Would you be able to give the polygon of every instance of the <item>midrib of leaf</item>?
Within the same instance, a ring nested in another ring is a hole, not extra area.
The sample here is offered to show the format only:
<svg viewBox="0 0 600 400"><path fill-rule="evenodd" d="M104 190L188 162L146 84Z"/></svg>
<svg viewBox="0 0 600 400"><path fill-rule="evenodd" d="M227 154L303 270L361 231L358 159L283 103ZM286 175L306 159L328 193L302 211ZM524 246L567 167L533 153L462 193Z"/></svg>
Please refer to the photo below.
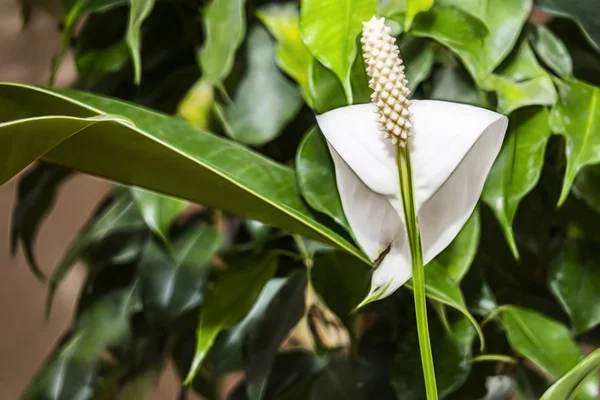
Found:
<svg viewBox="0 0 600 400"><path fill-rule="evenodd" d="M205 159L198 160L138 128L134 125L126 122L119 118L108 120L98 120L93 123L108 122L106 121L117 123L137 132L146 138L157 143L182 156L193 163L200 165L243 190L277 209L278 209L305 225L308 220L302 219L302 215L291 209L284 203L274 202L234 180L224 171ZM371 266L372 262L358 250L345 244L336 237L327 233L317 225L311 222L309 226L322 236L363 261ZM100 115L108 115L100 110L74 99L72 99L59 93L36 87L34 90L40 91L78 105ZM143 109L116 99L111 99L112 102L136 109L142 112L152 114L162 119L167 117L151 110ZM269 163L272 167L287 171L289 170L285 167L267 158L263 158L264 161ZM0 86L4 85L21 87L31 90L33 89L26 85L15 83L4 83L0 82ZM235 142L229 142L229 145L241 148L245 151L249 151L243 146ZM84 119L84 118L67 117L63 118Z"/></svg>

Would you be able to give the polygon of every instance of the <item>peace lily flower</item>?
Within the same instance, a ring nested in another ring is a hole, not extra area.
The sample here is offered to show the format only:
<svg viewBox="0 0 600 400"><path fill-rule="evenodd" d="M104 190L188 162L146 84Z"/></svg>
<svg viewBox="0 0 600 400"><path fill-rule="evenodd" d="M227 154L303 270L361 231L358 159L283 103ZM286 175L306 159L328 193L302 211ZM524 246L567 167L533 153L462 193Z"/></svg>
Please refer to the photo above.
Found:
<svg viewBox="0 0 600 400"><path fill-rule="evenodd" d="M414 198L421 240L424 264L428 262L450 244L475 208L483 188L484 182L501 147L508 123L507 117L478 107L448 102L428 100L408 100L404 68L395 40L382 19L374 18L364 24L362 40L367 72L371 78L370 86L373 91L372 103L342 107L317 116L318 125L326 138L334 162L337 184L344 211L356 240L375 265L370 294L365 301L387 297L411 278L411 258L399 181L399 174L396 156L398 149L407 146L412 170Z"/></svg>

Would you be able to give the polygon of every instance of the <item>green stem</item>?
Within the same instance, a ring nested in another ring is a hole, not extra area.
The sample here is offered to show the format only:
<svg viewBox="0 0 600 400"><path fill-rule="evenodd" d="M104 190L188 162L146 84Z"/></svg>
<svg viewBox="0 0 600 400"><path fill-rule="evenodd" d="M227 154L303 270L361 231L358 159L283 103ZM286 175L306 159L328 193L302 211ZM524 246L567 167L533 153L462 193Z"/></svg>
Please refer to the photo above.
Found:
<svg viewBox="0 0 600 400"><path fill-rule="evenodd" d="M397 148L397 161L400 179L401 196L403 200L406 225L411 254L413 282L413 288L419 344L425 384L427 400L438 400L436 381L428 326L425 289L425 283L423 259L421 241L417 219L411 166L408 146Z"/></svg>

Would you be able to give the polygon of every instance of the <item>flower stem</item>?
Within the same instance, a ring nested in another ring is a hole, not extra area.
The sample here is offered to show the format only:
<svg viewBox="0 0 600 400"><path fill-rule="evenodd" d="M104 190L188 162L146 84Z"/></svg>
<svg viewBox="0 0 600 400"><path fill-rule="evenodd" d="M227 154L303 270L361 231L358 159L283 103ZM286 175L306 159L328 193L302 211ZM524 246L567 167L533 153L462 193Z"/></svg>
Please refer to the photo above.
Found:
<svg viewBox="0 0 600 400"><path fill-rule="evenodd" d="M427 400L438 400L436 381L428 325L425 290L425 281L421 240L418 225L410 159L408 146L399 147L397 149L397 162L400 178L401 196L403 200L405 218L412 262L413 290L416 315L418 336Z"/></svg>

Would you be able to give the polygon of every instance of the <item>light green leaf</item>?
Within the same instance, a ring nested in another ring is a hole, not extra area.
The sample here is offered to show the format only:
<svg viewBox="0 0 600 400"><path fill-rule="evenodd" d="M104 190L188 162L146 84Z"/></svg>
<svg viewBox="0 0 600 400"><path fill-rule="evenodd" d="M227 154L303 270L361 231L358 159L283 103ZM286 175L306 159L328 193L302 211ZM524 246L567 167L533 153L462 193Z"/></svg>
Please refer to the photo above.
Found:
<svg viewBox="0 0 600 400"><path fill-rule="evenodd" d="M261 291L263 287L276 271L277 265L277 258L271 255L260 257L246 257L228 266L227 270L220 276L211 289L206 295L201 308L199 322L197 330L197 342L194 357L184 384L190 384L193 380L219 332L233 326L242 320L250 310Z"/></svg>
<svg viewBox="0 0 600 400"><path fill-rule="evenodd" d="M569 193L574 180L579 171L585 166L600 163L600 88L586 84L580 81L570 79L559 85L560 100L552 112L551 119L553 132L562 134L565 138L567 163L559 204L563 204Z"/></svg>
<svg viewBox="0 0 600 400"><path fill-rule="evenodd" d="M208 129L210 125L211 115L214 104L214 88L206 79L200 78L186 94L179 104L177 112L180 115L193 126L203 129Z"/></svg>
<svg viewBox="0 0 600 400"><path fill-rule="evenodd" d="M540 59L557 74L562 77L568 77L572 75L572 60L568 50L564 43L548 28L544 25L535 25L530 36L530 41L535 51Z"/></svg>
<svg viewBox="0 0 600 400"><path fill-rule="evenodd" d="M0 121L12 121L0 125L0 158L5 164L0 170L0 184L5 182L33 161L39 158L107 178L134 185L220 209L276 226L293 233L341 247L368 263L368 259L354 245L327 226L319 222L300 197L293 171L237 144L192 127L182 120L107 98L75 91L61 91L62 95L38 88L13 84L0 84ZM108 118L112 114L121 114L124 118ZM13 121L16 116L29 118Z"/></svg>
<svg viewBox="0 0 600 400"><path fill-rule="evenodd" d="M548 389L539 400L572 399L577 393L577 388L581 385L586 383L586 381L597 380L597 371L600 366L600 350L596 350L583 359L575 366L565 374Z"/></svg>
<svg viewBox="0 0 600 400"><path fill-rule="evenodd" d="M552 267L548 276L548 282L550 289L565 311L570 317L576 332L580 333L600 324L600 253L596 250L598 244L569 238L565 242L560 253L552 260Z"/></svg>
<svg viewBox="0 0 600 400"><path fill-rule="evenodd" d="M485 23L486 17L487 16L488 0L437 0L435 5L446 6L453 6L458 8L465 12L469 13L476 17Z"/></svg>
<svg viewBox="0 0 600 400"><path fill-rule="evenodd" d="M407 31L409 30L416 15L419 13L428 11L434 5L434 0L406 0L406 9L404 29Z"/></svg>
<svg viewBox="0 0 600 400"><path fill-rule="evenodd" d="M295 80L299 85L307 103L311 105L311 98L309 88L309 71L313 58L308 49L302 40L299 23L299 16L297 8L293 3L287 3L285 4L271 4L260 9L257 14L275 38L277 42L276 51L276 59L279 67Z"/></svg>
<svg viewBox="0 0 600 400"><path fill-rule="evenodd" d="M331 188L337 188L335 174L333 165L326 141L318 127L315 127L306 134L300 145L296 158L296 171L301 192L304 198L313 209L329 216L337 223L343 227L351 234L351 230L346 219L338 192Z"/></svg>
<svg viewBox="0 0 600 400"><path fill-rule="evenodd" d="M551 79L549 74L539 65L532 50L527 42L523 42L515 54L508 59L507 63L494 74L487 78L484 85L487 89L496 91L498 95L498 112L508 114L519 108L534 105L555 105L557 98L556 90Z"/></svg>
<svg viewBox="0 0 600 400"><path fill-rule="evenodd" d="M211 268L210 260L222 244L223 239L214 229L206 224L200 224L191 228L175 240L172 247L172 257L153 241L149 241L143 253L137 269L144 312L153 323L168 325L185 312L192 309L200 304L203 296L203 288Z"/></svg>
<svg viewBox="0 0 600 400"><path fill-rule="evenodd" d="M222 116L225 122L225 131L233 138L246 144L259 146L272 140L280 134L282 130L293 118L298 112L302 105L302 100L295 86L288 81L276 66L273 41L263 27L257 26L249 32L247 46L247 72L237 87L233 100L222 112Z"/></svg>
<svg viewBox="0 0 600 400"><path fill-rule="evenodd" d="M488 0L482 18L478 18L455 7L435 7L427 13L417 18L410 32L415 35L430 37L448 47L456 53L463 62L475 80L480 84L502 61L509 54L517 40L521 30L526 21L532 6L532 0Z"/></svg>
<svg viewBox="0 0 600 400"><path fill-rule="evenodd" d="M187 207L188 203L183 200L163 195L159 193L153 192L139 188L132 188L131 191L133 198L143 218L150 230L158 236L166 244L170 243L169 236L169 231L172 224L182 211Z"/></svg>
<svg viewBox="0 0 600 400"><path fill-rule="evenodd" d="M141 61L141 28L144 21L149 15L153 8L156 0L129 0L130 4L130 8L129 21L126 36L126 42L129 48L133 62L134 70L134 81L137 85L140 83L142 70Z"/></svg>
<svg viewBox="0 0 600 400"><path fill-rule="evenodd" d="M230 73L234 62L235 54L243 39L246 27L245 6L246 0L212 0L206 10L204 18L205 36L205 41L198 55L200 67L204 78L216 86L220 86L222 82Z"/></svg>
<svg viewBox="0 0 600 400"><path fill-rule="evenodd" d="M528 359L552 378L556 379L566 373L581 360L582 354L565 326L536 312L515 306L505 306L503 310L502 320L510 345L515 351ZM588 380L581 386L578 399L595 399L598 395L598 383L593 380Z"/></svg>
<svg viewBox="0 0 600 400"><path fill-rule="evenodd" d="M476 255L480 239L481 227L479 209L476 208L456 237L447 248L442 251L434 260L445 268L450 277L459 284L468 271Z"/></svg>
<svg viewBox="0 0 600 400"><path fill-rule="evenodd" d="M377 0L302 0L300 24L300 28L304 42L314 57L326 67L336 74L343 86L348 101L351 105L353 101L350 74L352 65L357 55L357 37L362 27L362 22L368 21L376 12Z"/></svg>
<svg viewBox="0 0 600 400"><path fill-rule="evenodd" d="M543 10L551 14L561 17L566 17L572 19L582 30L589 41L596 50L600 51L600 27L598 23L600 19L600 8L595 0L538 0L538 5Z"/></svg>
<svg viewBox="0 0 600 400"><path fill-rule="evenodd" d="M551 135L548 120L549 113L546 108L537 107L520 110L511 115L508 134L502 149L491 170L486 181L482 195L483 201L491 208L498 219L513 255L518 258L518 250L512 228L513 223L519 203L533 188L537 184L542 170L546 145Z"/></svg>

